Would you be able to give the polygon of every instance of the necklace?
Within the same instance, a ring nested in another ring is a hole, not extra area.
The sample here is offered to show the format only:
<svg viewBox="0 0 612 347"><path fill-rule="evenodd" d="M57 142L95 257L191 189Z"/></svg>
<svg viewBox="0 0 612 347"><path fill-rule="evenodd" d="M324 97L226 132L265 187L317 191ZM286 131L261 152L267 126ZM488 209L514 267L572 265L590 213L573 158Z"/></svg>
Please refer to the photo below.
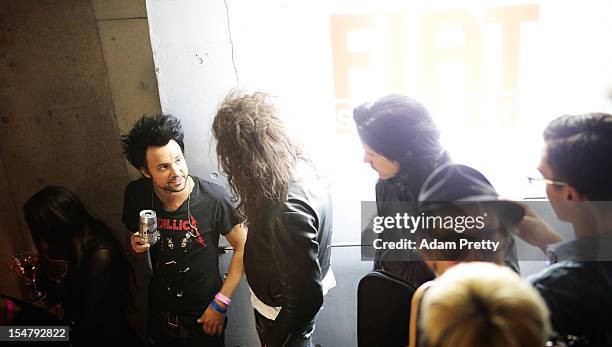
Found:
<svg viewBox="0 0 612 347"><path fill-rule="evenodd" d="M189 203L191 194L193 190L194 186L193 187L190 180L190 176L187 176L187 184L189 185L190 191L188 197L188 211L189 209ZM153 182L150 183L152 183L151 198L151 210L154 210L153 206L154 200L154 195L155 189L153 185ZM163 207L163 202L160 197L159 199Z"/></svg>
<svg viewBox="0 0 612 347"><path fill-rule="evenodd" d="M187 204L187 222L189 229L184 238L182 243L184 249L186 246L186 242L188 242L191 237L198 237L199 233L197 227L192 224L192 216L190 206L191 195L195 186L192 182L193 178L192 178L188 174L187 179L190 191L188 195ZM153 206L154 198L154 188L152 185L151 196L151 210L154 210Z"/></svg>
<svg viewBox="0 0 612 347"><path fill-rule="evenodd" d="M192 183L193 178L187 175L187 182L189 186L188 188L190 189L187 200L187 225L189 230L185 232L185 236L180 240L180 248L186 253L191 248L192 242L191 238L195 238L200 237L199 231L196 226L192 224L192 216L190 206L191 195L195 187L195 183ZM162 243L162 250L167 246L171 250L175 248L174 242L171 237L166 237ZM151 196L151 210L154 210L153 205L154 191L154 187L152 187Z"/></svg>
<svg viewBox="0 0 612 347"><path fill-rule="evenodd" d="M195 237L199 236L199 233L197 227L193 226L191 222L192 218L191 212L190 209L190 204L191 194L193 191L194 186L192 186L187 201L187 214L189 230L186 234L186 238L188 239L191 237ZM195 234L193 234L193 230L195 230Z"/></svg>

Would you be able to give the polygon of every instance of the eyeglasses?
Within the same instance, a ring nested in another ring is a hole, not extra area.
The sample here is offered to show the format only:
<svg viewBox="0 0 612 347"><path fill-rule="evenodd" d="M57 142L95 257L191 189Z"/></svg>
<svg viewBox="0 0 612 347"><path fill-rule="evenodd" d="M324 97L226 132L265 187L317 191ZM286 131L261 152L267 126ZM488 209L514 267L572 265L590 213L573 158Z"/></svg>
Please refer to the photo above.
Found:
<svg viewBox="0 0 612 347"><path fill-rule="evenodd" d="M560 187L568 186L569 184L566 182L555 180L553 180L541 177L535 177L527 176L527 178L530 184L534 184L541 183L552 185Z"/></svg>

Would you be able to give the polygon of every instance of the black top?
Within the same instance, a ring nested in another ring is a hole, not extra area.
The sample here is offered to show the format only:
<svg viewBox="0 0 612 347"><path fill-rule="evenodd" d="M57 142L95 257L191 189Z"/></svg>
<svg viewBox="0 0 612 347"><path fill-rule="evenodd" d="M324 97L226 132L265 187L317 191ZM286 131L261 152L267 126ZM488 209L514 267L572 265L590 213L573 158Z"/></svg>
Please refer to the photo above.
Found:
<svg viewBox="0 0 612 347"><path fill-rule="evenodd" d="M83 250L81 261L78 269L74 266L69 266L67 274L61 282L48 279L45 275L45 266L43 262L38 278L38 282L46 294L45 302L51 306L58 304L62 305L64 312L62 320L73 327L71 334L71 340L76 346L84 345L101 344L113 341L123 340L132 344L140 345L139 340L127 321L126 312L129 302L129 275L131 269L119 243L108 229L95 225L90 227L88 235L82 244ZM95 344L91 340L91 336L95 336Z"/></svg>
<svg viewBox="0 0 612 347"><path fill-rule="evenodd" d="M373 269L386 272L398 277L416 288L422 284L435 278L435 276L425 263L420 258L417 252L404 250L400 251L390 251L376 250L374 265ZM398 213L412 213L416 215L417 188L411 187L408 183L410 180L400 175L387 180L379 180L376 185L376 194L377 216L394 216ZM392 229L388 229L380 236L384 240L398 240L406 235L403 231Z"/></svg>
<svg viewBox="0 0 612 347"><path fill-rule="evenodd" d="M240 222L235 214L225 189L216 184L191 176L196 183L189 197L176 211L171 212L165 211L161 202L153 191L150 179L142 178L130 183L125 190L122 221L130 232L136 232L138 228L140 210L151 209L156 211L160 239L150 249L154 273L150 283L149 294L150 309L159 312L170 312L199 317L222 286L222 282L218 267L218 250L219 236L228 234L234 226ZM189 224L188 214L192 217ZM190 223L194 228L190 231Z"/></svg>

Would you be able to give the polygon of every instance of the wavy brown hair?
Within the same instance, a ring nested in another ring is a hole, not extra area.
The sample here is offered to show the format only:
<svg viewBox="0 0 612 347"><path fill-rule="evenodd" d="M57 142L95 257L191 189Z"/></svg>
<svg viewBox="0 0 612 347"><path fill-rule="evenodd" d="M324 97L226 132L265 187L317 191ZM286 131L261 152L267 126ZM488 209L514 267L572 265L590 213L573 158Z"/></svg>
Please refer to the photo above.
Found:
<svg viewBox="0 0 612 347"><path fill-rule="evenodd" d="M217 142L217 152L219 164L227 175L229 185L236 203L238 214L245 219L248 225L254 228L260 228L262 212L268 204L286 201L289 185L293 177L293 171L302 152L298 144L290 137L286 128L278 116L278 111L267 94L260 92L249 94L243 94L237 91L231 91L218 110L213 123L213 134Z"/></svg>

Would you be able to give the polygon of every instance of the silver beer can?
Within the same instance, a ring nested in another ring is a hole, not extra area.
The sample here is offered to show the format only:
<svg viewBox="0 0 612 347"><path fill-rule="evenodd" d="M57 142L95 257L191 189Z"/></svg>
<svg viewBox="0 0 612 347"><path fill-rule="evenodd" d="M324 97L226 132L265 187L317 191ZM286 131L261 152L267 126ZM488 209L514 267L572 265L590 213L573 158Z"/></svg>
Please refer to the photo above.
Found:
<svg viewBox="0 0 612 347"><path fill-rule="evenodd" d="M157 227L157 221L156 212L152 210L142 210L139 214L139 232L146 242L151 245L155 244L159 238L159 233Z"/></svg>

